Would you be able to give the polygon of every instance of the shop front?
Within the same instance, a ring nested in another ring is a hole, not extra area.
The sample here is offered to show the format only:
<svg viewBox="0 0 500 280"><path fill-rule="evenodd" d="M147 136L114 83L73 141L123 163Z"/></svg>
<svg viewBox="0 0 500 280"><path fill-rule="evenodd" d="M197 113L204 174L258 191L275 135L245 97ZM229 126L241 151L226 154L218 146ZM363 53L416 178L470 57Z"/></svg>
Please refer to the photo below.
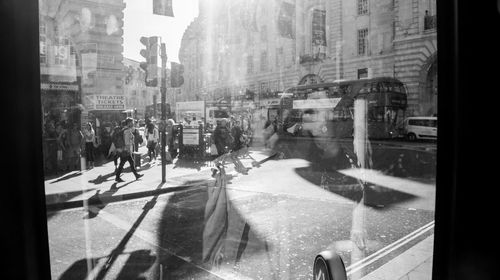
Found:
<svg viewBox="0 0 500 280"><path fill-rule="evenodd" d="M97 148L98 156L102 157L106 157L111 143L111 132L115 126L120 124L127 117L130 110L126 110L126 98L122 95L86 95L84 100L86 111L82 113L84 122L91 122L95 130L98 147Z"/></svg>
<svg viewBox="0 0 500 280"><path fill-rule="evenodd" d="M71 143L68 132L67 137L62 133L71 131L73 127L80 129L82 107L80 94L78 85L78 81L72 83L54 82L48 81L48 77L42 75L41 92L41 98L43 119L43 138L44 160L44 170L46 175L55 175L58 171L79 169L78 160L73 154L70 154Z"/></svg>

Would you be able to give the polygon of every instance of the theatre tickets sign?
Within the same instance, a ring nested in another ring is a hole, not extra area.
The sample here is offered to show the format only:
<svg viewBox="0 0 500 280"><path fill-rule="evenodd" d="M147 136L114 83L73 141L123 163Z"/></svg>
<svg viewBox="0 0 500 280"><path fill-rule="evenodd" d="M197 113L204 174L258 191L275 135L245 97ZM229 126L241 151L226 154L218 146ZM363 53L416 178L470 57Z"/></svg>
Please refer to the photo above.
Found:
<svg viewBox="0 0 500 280"><path fill-rule="evenodd" d="M126 100L125 96L121 95L89 95L85 97L85 106L87 110L126 110Z"/></svg>

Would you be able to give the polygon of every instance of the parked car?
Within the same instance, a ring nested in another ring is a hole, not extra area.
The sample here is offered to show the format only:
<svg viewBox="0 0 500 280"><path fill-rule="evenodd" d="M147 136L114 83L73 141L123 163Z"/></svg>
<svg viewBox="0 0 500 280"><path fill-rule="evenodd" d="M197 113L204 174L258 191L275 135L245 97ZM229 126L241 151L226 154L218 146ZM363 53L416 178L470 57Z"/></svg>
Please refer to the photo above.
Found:
<svg viewBox="0 0 500 280"><path fill-rule="evenodd" d="M404 120L403 127L404 135L408 140L413 141L420 139L426 139L437 140L437 117L425 116L421 116L419 117L409 117Z"/></svg>

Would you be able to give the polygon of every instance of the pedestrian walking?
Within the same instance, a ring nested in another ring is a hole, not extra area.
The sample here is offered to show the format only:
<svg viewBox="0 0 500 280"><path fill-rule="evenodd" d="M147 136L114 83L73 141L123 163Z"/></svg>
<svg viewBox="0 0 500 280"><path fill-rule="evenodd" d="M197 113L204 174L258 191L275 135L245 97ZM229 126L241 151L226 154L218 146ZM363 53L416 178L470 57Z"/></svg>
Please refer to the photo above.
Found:
<svg viewBox="0 0 500 280"><path fill-rule="evenodd" d="M68 163L69 167L75 169L73 170L77 170L79 169L80 161L81 150L84 143L83 139L84 139L82 132L81 132L76 124L71 124L70 127L68 134L69 144L68 159Z"/></svg>
<svg viewBox="0 0 500 280"><path fill-rule="evenodd" d="M94 167L95 156L94 147L96 139L95 138L95 132L94 130L91 122L88 122L84 131L85 147L85 152L87 163L88 169L90 169Z"/></svg>
<svg viewBox="0 0 500 280"><path fill-rule="evenodd" d="M116 172L116 176L115 181L118 182L124 182L124 180L120 178L125 162L128 162L133 173L138 180L140 178L145 175L137 173L135 167L134 160L132 156L133 155L134 137L133 132L134 126L134 122L132 118L127 118L125 121L125 126L122 130L124 139L124 146L123 150L121 154L120 163Z"/></svg>
<svg viewBox="0 0 500 280"><path fill-rule="evenodd" d="M175 121L172 119L168 119L166 122L166 129L165 133L166 137L165 146L166 144L166 153L165 151L166 159L166 163L169 164L173 162L173 158L177 155L177 151L174 144L174 129Z"/></svg>
<svg viewBox="0 0 500 280"><path fill-rule="evenodd" d="M114 164L115 168L115 174L116 174L118 167L118 162L125 146L124 140L123 129L125 126L125 120L123 120L120 124L115 126L112 132L112 145L113 149L110 149L110 155L113 159Z"/></svg>
<svg viewBox="0 0 500 280"><path fill-rule="evenodd" d="M274 145L277 140L277 133L278 129L277 124L277 118L275 115L272 119L272 120L268 119L265 124L263 134L265 146L267 148L273 149Z"/></svg>
<svg viewBox="0 0 500 280"><path fill-rule="evenodd" d="M243 131L241 127L241 123L239 120L235 120L233 127L231 129L231 135L233 140L231 144L231 149L232 151L236 151L240 150L243 146L243 144L242 139L244 142L243 135Z"/></svg>
<svg viewBox="0 0 500 280"><path fill-rule="evenodd" d="M148 158L149 156L150 162L151 162L157 158L156 146L157 146L159 139L159 132L155 125L152 123L148 123L147 128L145 131L145 137L147 140Z"/></svg>
<svg viewBox="0 0 500 280"><path fill-rule="evenodd" d="M67 130L64 122L62 122L57 125L56 129L57 137L56 139L57 143L57 163L58 171L67 171L67 154L69 147L69 143L68 139Z"/></svg>
<svg viewBox="0 0 500 280"><path fill-rule="evenodd" d="M230 145L232 141L231 140L231 136L229 130L227 126L227 120L223 119L219 122L218 122L216 127L214 131L214 141L217 149L218 155L219 156L220 156L227 152L228 148Z"/></svg>
<svg viewBox="0 0 500 280"><path fill-rule="evenodd" d="M136 120L132 130L132 132L134 136L134 149L133 147L134 152L138 152L139 145L140 146L143 142L143 138L137 126L138 126L138 121Z"/></svg>

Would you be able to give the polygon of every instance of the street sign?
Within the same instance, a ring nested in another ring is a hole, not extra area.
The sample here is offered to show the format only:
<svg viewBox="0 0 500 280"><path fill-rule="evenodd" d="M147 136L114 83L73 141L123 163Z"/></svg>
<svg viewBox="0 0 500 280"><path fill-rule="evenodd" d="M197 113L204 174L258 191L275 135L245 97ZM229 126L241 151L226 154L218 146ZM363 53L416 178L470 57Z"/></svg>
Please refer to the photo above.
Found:
<svg viewBox="0 0 500 280"><path fill-rule="evenodd" d="M197 127L193 128L189 128L185 127L184 129L183 127L183 136L182 134L183 145L191 145L198 146L199 144L199 128Z"/></svg>

